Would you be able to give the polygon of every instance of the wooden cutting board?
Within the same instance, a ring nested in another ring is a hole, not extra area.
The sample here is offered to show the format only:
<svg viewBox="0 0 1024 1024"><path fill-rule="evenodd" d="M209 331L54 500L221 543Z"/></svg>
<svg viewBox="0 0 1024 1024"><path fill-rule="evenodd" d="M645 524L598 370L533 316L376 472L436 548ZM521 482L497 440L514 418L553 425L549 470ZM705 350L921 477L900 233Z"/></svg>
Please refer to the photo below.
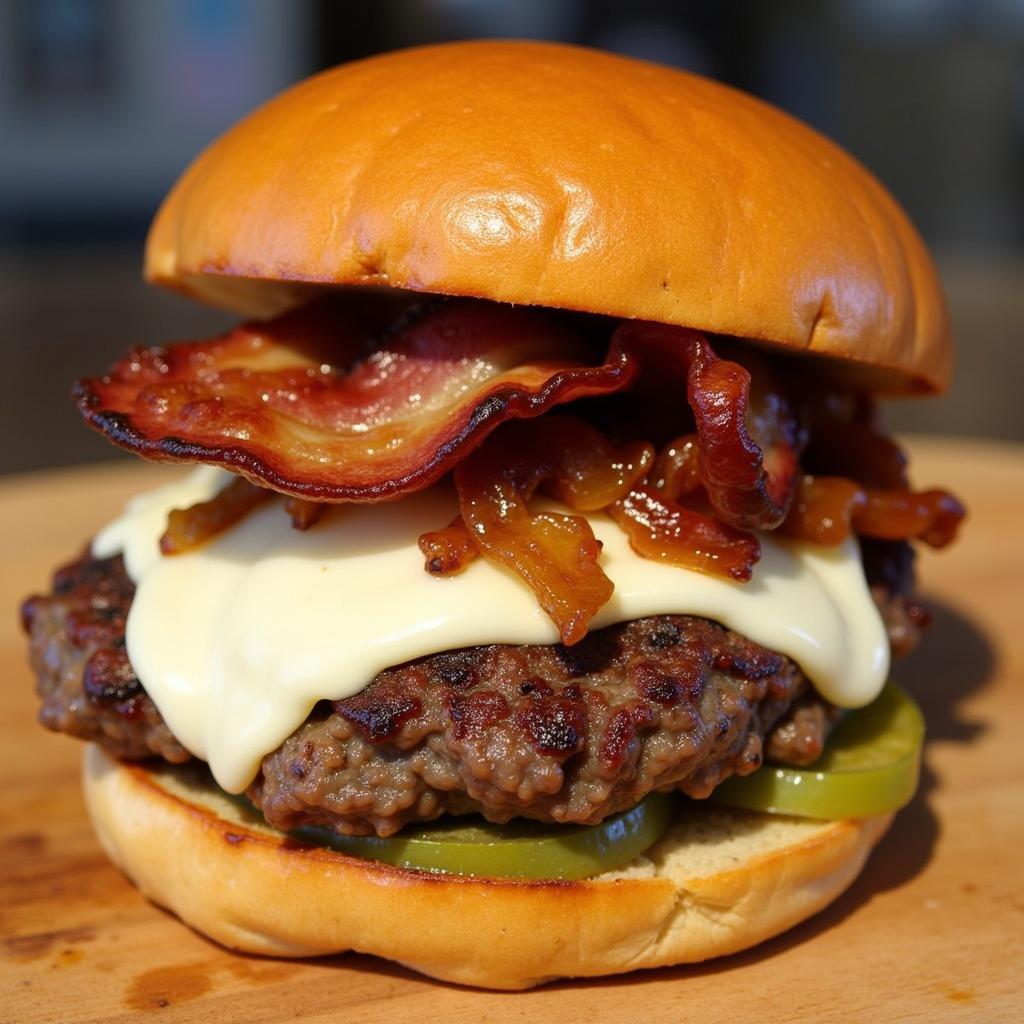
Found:
<svg viewBox="0 0 1024 1024"><path fill-rule="evenodd" d="M89 830L77 787L79 743L46 733L34 724L35 702L15 610L21 596L47 585L49 569L69 555L134 492L176 471L138 464L27 476L0 484L0 871L0 934L3 938L0 1020L17 1024L140 1020L244 1022L410 1021L655 1021L905 1022L1024 1020L1024 524L1024 446L930 440L913 443L915 480L954 486L972 510L963 542L947 553L922 558L923 588L937 616L923 648L895 672L924 705L930 734L922 792L896 823L855 885L822 915L774 941L726 960L599 981L563 983L521 994L486 993L436 983L370 957L351 955L304 964L233 955L201 938L147 902L106 862Z"/></svg>

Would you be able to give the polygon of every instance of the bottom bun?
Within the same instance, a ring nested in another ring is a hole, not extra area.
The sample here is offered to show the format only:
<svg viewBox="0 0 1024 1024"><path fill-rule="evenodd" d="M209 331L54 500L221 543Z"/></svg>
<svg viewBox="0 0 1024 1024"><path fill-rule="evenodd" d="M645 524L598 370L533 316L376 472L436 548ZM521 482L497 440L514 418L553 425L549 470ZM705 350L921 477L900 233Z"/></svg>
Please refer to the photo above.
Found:
<svg viewBox="0 0 1024 1024"><path fill-rule="evenodd" d="M624 869L579 881L539 881L446 875L398 868L295 842L187 770L146 768L117 762L90 744L83 765L85 795L92 822L106 853L147 896L222 945L252 953L296 957L355 951L377 955L442 980L496 989L525 989L560 977L586 977L700 961L746 949L791 927L825 907L852 882L891 820L891 814L857 821L817 822L696 804L687 805L663 839Z"/></svg>

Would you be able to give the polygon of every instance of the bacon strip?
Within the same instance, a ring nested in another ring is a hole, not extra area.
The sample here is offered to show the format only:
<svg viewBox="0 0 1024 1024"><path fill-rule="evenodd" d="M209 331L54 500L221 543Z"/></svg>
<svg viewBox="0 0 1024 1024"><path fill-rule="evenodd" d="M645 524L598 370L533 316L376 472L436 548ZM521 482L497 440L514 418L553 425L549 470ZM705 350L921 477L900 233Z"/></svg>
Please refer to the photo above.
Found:
<svg viewBox="0 0 1024 1024"><path fill-rule="evenodd" d="M548 512L530 515L526 503L540 485L546 484L548 490L571 508L581 511L600 510L627 494L650 469L654 451L643 442L615 448L594 427L572 417L554 416L507 426L456 467L455 478L463 521L483 555L514 570L534 591L542 608L554 620L564 644L571 645L584 638L590 618L610 599L614 587L598 564L600 546L585 518Z"/></svg>
<svg viewBox="0 0 1024 1024"><path fill-rule="evenodd" d="M209 500L195 504L185 509L176 509L169 512L167 526L158 544L163 555L176 555L196 547L239 521L265 499L271 496L271 492L256 486L241 477L234 480Z"/></svg>
<svg viewBox="0 0 1024 1024"><path fill-rule="evenodd" d="M817 477L803 476L793 507L781 529L786 534L819 543L834 545L846 539L851 532L882 540L919 540L939 549L952 542L966 513L962 504L951 493L936 489L919 492L865 488L850 480L839 477Z"/></svg>
<svg viewBox="0 0 1024 1024"><path fill-rule="evenodd" d="M324 502L388 500L422 488L439 479L504 420L538 416L559 403L614 392L626 387L636 372L635 362L619 351L595 366L587 342L546 312L459 299L412 316L391 335L375 343L350 304L314 305L267 322L244 325L213 341L136 350L118 362L107 377L81 380L74 391L85 420L118 444L150 459L206 462L225 465L262 485L296 497Z"/></svg>
<svg viewBox="0 0 1024 1024"><path fill-rule="evenodd" d="M717 358L703 334L682 328L632 321L620 325L613 337L613 352L620 350L643 362L646 353L656 352L661 361L674 359L686 371L688 403L695 417L700 451L700 473L709 500L719 520L739 530L774 530L784 519L794 495L799 474L797 422L784 397L774 389L762 388L757 409L751 409L751 374L740 364Z"/></svg>

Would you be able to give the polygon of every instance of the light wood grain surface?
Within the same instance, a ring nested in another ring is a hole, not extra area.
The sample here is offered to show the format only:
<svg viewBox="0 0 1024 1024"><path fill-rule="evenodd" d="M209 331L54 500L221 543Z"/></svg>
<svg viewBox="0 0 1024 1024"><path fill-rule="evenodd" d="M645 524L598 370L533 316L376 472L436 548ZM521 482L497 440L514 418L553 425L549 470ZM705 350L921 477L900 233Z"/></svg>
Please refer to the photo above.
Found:
<svg viewBox="0 0 1024 1024"><path fill-rule="evenodd" d="M79 744L36 727L34 698L15 610L22 595L46 587L50 568L70 555L129 495L174 470L138 465L86 469L10 480L0 485L0 929L2 941L0 1021L17 1023L157 1020L181 1022L473 1021L656 1021L903 1022L1024 1020L1024 528L1024 448L965 442L920 441L913 445L916 481L952 485L972 511L963 542L947 553L922 558L923 588L937 615L925 646L895 672L924 705L930 734L922 792L901 815L854 887L821 916L753 951L707 965L647 972L600 982L562 983L524 994L483 993L433 982L374 959L354 955L307 963L266 960L224 952L145 902L103 858L85 819L77 784Z"/></svg>

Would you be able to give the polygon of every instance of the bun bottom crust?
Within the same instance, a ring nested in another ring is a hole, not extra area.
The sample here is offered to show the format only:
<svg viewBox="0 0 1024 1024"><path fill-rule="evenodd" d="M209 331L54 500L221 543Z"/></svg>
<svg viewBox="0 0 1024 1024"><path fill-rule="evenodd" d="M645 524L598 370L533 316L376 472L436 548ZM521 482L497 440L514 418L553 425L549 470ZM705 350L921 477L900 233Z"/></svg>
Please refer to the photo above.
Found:
<svg viewBox="0 0 1024 1024"><path fill-rule="evenodd" d="M296 844L218 791L199 785L180 769L155 770L116 761L90 743L82 760L84 792L92 823L107 855L149 899L171 910L190 926L229 948L271 956L300 957L355 951L380 956L441 980L495 989L520 990L562 977L587 977L700 961L745 949L784 931L824 908L851 884L892 819L892 814L856 821L819 822L699 805L689 806L657 844L624 869L581 881L538 881L429 874L353 858L328 849Z"/></svg>

